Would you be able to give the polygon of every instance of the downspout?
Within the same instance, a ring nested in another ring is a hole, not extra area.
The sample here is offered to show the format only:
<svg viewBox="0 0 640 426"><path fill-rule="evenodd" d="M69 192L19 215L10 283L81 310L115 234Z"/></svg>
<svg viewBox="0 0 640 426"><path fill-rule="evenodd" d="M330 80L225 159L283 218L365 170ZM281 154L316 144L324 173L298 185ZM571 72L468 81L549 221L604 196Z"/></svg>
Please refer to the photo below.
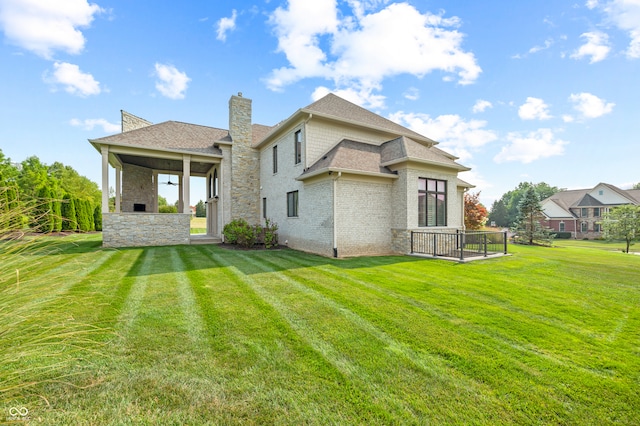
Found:
<svg viewBox="0 0 640 426"><path fill-rule="evenodd" d="M339 171L337 177L333 181L333 257L336 258L338 257L337 236L337 199L336 195L337 189L337 182L341 175Z"/></svg>

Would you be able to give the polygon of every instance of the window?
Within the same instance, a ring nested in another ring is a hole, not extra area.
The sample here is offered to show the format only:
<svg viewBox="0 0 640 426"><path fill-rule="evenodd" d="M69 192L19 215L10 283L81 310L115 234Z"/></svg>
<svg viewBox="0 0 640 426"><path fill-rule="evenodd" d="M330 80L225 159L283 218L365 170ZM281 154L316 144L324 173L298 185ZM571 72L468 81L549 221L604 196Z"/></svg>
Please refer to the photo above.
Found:
<svg viewBox="0 0 640 426"><path fill-rule="evenodd" d="M267 198L263 198L262 200L262 204L263 218L267 219Z"/></svg>
<svg viewBox="0 0 640 426"><path fill-rule="evenodd" d="M302 148L302 142L301 131L299 130L295 132L295 164L299 164L301 162Z"/></svg>
<svg viewBox="0 0 640 426"><path fill-rule="evenodd" d="M594 217L600 217L601 213L600 208L594 208L593 214L594 212Z"/></svg>
<svg viewBox="0 0 640 426"><path fill-rule="evenodd" d="M588 209L586 208L581 208L581 217L588 217Z"/></svg>
<svg viewBox="0 0 640 426"><path fill-rule="evenodd" d="M287 192L287 216L290 217L298 217L298 191Z"/></svg>
<svg viewBox="0 0 640 426"><path fill-rule="evenodd" d="M599 195L602 196L603 194L603 190L599 190Z"/></svg>
<svg viewBox="0 0 640 426"><path fill-rule="evenodd" d="M588 232L588 226L587 222L582 222L581 225L581 232L585 233Z"/></svg>
<svg viewBox="0 0 640 426"><path fill-rule="evenodd" d="M601 227L599 223L595 223L594 226L594 232L601 232Z"/></svg>
<svg viewBox="0 0 640 426"><path fill-rule="evenodd" d="M418 203L418 225L422 227L427 226L446 226L447 222L446 217L446 181L431 179L419 178Z"/></svg>
<svg viewBox="0 0 640 426"><path fill-rule="evenodd" d="M565 224L564 222L560 222L559 225L559 232L565 232Z"/></svg>
<svg viewBox="0 0 640 426"><path fill-rule="evenodd" d="M214 197L218 197L219 193L219 184L217 170L218 169L214 170L213 179L213 193Z"/></svg>
<svg viewBox="0 0 640 426"><path fill-rule="evenodd" d="M277 145L273 147L273 172L275 175L278 171L278 166L277 149Z"/></svg>

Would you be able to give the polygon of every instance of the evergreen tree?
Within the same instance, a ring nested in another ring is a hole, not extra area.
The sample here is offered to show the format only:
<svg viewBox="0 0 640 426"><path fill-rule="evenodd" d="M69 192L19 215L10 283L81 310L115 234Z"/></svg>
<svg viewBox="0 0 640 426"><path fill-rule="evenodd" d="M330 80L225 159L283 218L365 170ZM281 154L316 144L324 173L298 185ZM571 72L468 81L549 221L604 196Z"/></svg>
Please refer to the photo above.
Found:
<svg viewBox="0 0 640 426"><path fill-rule="evenodd" d="M63 200L61 208L63 221L62 222L62 230L75 231L78 229L76 209L75 206L75 200L68 194L64 194Z"/></svg>
<svg viewBox="0 0 640 426"><path fill-rule="evenodd" d="M54 226L53 210L51 193L47 185L40 188L37 194L36 206L34 210L35 214L33 224L38 232L49 233L53 230Z"/></svg>
<svg viewBox="0 0 640 426"><path fill-rule="evenodd" d="M509 223L508 212L503 200L495 200L492 206L491 211L488 217L489 222L491 223L495 222L496 226L503 227L508 227Z"/></svg>
<svg viewBox="0 0 640 426"><path fill-rule="evenodd" d="M205 204L201 199L196 205L196 217L206 217L206 208Z"/></svg>
<svg viewBox="0 0 640 426"><path fill-rule="evenodd" d="M535 241L540 242L550 242L552 235L549 231L542 226L542 223L545 219L539 197L534 187L530 185L525 191L518 205L518 219L513 229L516 235L516 240L520 242L526 242L531 245Z"/></svg>
<svg viewBox="0 0 640 426"><path fill-rule="evenodd" d="M101 205L97 205L94 209L93 215L94 219L95 229L97 231L102 231L102 207Z"/></svg>

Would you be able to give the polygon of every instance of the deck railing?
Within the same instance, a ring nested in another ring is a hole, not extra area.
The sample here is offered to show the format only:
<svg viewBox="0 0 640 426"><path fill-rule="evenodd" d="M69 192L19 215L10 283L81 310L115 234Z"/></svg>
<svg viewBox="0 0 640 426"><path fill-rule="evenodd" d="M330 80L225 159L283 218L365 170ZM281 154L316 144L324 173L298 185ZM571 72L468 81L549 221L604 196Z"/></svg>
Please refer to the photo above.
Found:
<svg viewBox="0 0 640 426"><path fill-rule="evenodd" d="M444 233L424 231L411 231L411 254L424 254L431 255L435 257L446 257L458 259L462 261L466 258L473 257L485 257L495 254L507 254L507 232L481 231L458 231L454 233Z"/></svg>

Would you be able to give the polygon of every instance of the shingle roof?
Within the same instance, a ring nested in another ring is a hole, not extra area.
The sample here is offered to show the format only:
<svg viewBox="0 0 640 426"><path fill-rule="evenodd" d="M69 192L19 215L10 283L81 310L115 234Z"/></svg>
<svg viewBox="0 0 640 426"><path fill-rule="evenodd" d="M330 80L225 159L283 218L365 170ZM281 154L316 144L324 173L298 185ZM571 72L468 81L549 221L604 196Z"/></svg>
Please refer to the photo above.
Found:
<svg viewBox="0 0 640 426"><path fill-rule="evenodd" d="M415 141L405 136L402 136L393 140L386 142L381 145L381 161L383 165L388 165L409 160L416 160L425 162L454 168L460 170L467 170L469 169L455 162L455 157L435 147L426 145Z"/></svg>
<svg viewBox="0 0 640 426"><path fill-rule="evenodd" d="M304 171L301 177L313 175L322 170L339 169L339 170L350 171L368 174L386 174L396 176L393 172L385 167L381 166L381 150L379 146L364 143L345 139L341 141L315 163Z"/></svg>
<svg viewBox="0 0 640 426"><path fill-rule="evenodd" d="M334 170L349 171L364 174L378 174L396 176L395 172L388 168L387 164L393 164L409 160L422 161L426 163L439 165L460 170L467 169L453 161L453 157L434 147L426 146L411 139L403 136L379 145L376 145L345 139L340 142L311 166L301 175L301 179L318 174L323 171ZM458 186L474 187L459 179Z"/></svg>
<svg viewBox="0 0 640 426"><path fill-rule="evenodd" d="M93 143L109 145L124 145L145 148L178 151L217 155L222 155L221 149L212 147L217 142L223 142L228 135L228 130L173 121L167 121L161 123L114 135L90 140Z"/></svg>
<svg viewBox="0 0 640 426"><path fill-rule="evenodd" d="M438 143L422 135L396 123L331 93L302 109L302 111L321 114L327 116L335 117L336 119L352 121L370 127L376 127L399 135L403 135L429 141L434 144Z"/></svg>
<svg viewBox="0 0 640 426"><path fill-rule="evenodd" d="M588 194L586 194L577 204L578 207L597 206L604 206L604 204Z"/></svg>

